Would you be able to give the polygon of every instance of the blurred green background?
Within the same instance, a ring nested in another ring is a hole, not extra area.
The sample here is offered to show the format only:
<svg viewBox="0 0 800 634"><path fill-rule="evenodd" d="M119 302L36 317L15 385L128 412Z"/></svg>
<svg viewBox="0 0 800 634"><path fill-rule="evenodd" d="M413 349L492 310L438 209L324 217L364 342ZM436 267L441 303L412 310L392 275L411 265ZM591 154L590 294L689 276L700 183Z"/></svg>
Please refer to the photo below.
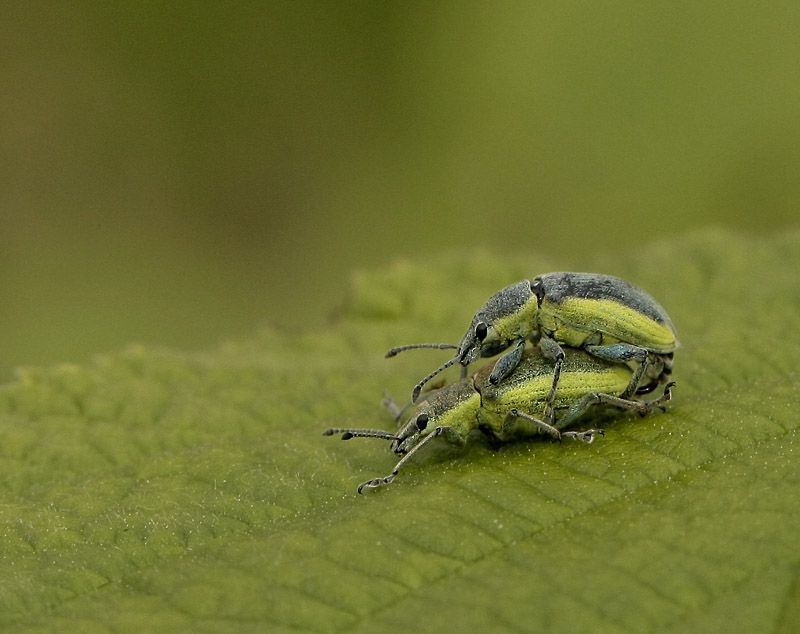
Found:
<svg viewBox="0 0 800 634"><path fill-rule="evenodd" d="M766 233L797 224L800 172L800 3L794 2L676 2L383 3L373 2L107 3L7 2L0 9L0 380L10 378L13 366L76 360L135 341L193 348L242 335L267 322L288 329L321 327L347 289L350 270L373 267L401 257L421 260L442 249L540 250L567 268L577 268L591 253L636 248L645 242L713 223Z"/></svg>

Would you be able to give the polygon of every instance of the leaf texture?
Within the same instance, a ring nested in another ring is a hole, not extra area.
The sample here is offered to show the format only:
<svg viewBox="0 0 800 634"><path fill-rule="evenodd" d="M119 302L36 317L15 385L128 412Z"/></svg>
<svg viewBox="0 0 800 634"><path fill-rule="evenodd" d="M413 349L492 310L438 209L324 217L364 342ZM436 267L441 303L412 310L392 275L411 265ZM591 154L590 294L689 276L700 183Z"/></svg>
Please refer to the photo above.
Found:
<svg viewBox="0 0 800 634"><path fill-rule="evenodd" d="M439 364L448 352L419 351L384 360L383 352L397 343L459 340L474 311L498 288L546 271L571 269L568 253L551 260L477 252L451 255L355 274L351 291L329 326L294 338L272 328L204 353L188 353L134 346L88 364L21 370L16 381L0 388L1 501L0 626L9 631L262 631L357 632L450 630L630 632L653 631L793 632L800 628L800 454L797 363L800 356L800 232L764 239L711 230L596 258L593 269L622 276L648 289L669 310L683 345L675 359L676 396L668 413L647 418L623 417L606 426L607 435L591 445L534 441L492 449L477 442L463 453L430 456L406 468L391 487L357 496L357 483L389 472L395 461L384 442L358 439L345 443L320 435L325 426L393 426L379 402L385 387L404 399L417 379Z"/></svg>

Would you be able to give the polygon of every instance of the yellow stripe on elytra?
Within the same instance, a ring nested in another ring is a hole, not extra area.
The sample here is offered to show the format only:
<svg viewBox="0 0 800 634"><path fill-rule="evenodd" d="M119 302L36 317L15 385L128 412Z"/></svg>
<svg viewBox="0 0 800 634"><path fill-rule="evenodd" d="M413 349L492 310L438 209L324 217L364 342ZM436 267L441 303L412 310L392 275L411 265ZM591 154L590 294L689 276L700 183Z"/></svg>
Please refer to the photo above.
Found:
<svg viewBox="0 0 800 634"><path fill-rule="evenodd" d="M435 426L450 427L467 432L475 427L475 417L481 406L481 398L479 393L474 392L466 399L459 401L457 405L449 408L438 417L435 422Z"/></svg>
<svg viewBox="0 0 800 634"><path fill-rule="evenodd" d="M561 402L577 400L589 393L593 392L617 395L623 392L631 381L632 373L627 366L614 364L602 371L573 371L562 373L557 389L556 400Z"/></svg>
<svg viewBox="0 0 800 634"><path fill-rule="evenodd" d="M602 370L589 370L585 371L571 370L562 373L557 388L556 399L559 403L572 402L591 392L607 393L616 395L624 391L630 381L632 374L630 369L623 365L610 365ZM523 410L527 407L543 404L552 386L553 376L550 372L538 376L502 391L496 401L504 408L518 407Z"/></svg>
<svg viewBox="0 0 800 634"><path fill-rule="evenodd" d="M641 346L657 352L671 352L676 346L676 338L672 329L666 324L660 323L637 310L612 300L606 299L568 298L555 306L551 305L542 309L564 324L558 330L556 338L572 345L581 345L583 341L574 339L585 338L589 333L596 332L608 333L614 340Z"/></svg>
<svg viewBox="0 0 800 634"><path fill-rule="evenodd" d="M513 313L496 320L493 325L499 340L513 340L519 338L526 338L531 333L538 308L538 302L535 296L533 296Z"/></svg>

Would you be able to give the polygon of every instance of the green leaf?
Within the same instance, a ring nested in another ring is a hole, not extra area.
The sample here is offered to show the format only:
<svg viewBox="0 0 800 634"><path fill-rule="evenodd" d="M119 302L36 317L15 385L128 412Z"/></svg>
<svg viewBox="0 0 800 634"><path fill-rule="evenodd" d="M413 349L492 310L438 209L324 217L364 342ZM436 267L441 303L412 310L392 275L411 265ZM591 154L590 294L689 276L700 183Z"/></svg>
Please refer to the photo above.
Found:
<svg viewBox="0 0 800 634"><path fill-rule="evenodd" d="M384 387L404 398L417 379L447 354L420 350L386 361L383 351L399 343L458 340L477 306L502 286L547 270L571 268L568 252L552 260L478 252L399 262L384 270L358 274L337 318L324 328L295 338L267 329L251 339L195 354L137 347L96 359L91 365L20 371L17 381L0 388L0 467L2 471L0 625L4 630L77 631L440 631L455 629L506 631L796 631L800 624L800 453L797 362L800 322L800 232L767 239L710 231L676 241L630 246L596 259L594 268L630 279L650 290L669 310L683 343L675 362L676 396L668 413L647 418L623 417L606 426L607 435L591 445L537 441L508 445L496 451L477 443L462 454L430 457L407 467L391 487L357 496L357 483L389 472L395 460L383 442L357 439L346 443L320 435L328 425L393 427L380 402Z"/></svg>

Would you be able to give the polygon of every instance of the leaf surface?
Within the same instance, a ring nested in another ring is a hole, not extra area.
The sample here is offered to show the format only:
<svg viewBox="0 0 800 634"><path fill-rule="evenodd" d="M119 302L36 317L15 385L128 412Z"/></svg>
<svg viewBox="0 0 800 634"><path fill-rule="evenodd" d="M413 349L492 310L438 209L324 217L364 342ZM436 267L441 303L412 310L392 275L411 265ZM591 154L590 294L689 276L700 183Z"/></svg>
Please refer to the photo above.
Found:
<svg viewBox="0 0 800 634"><path fill-rule="evenodd" d="M97 358L91 365L22 370L17 380L0 388L0 467L2 471L0 624L5 630L160 631L440 631L453 629L609 631L796 631L800 624L800 467L797 360L800 349L800 232L757 240L718 229L595 258L593 268L635 281L656 296L673 318L683 345L675 357L676 398L666 415L620 418L592 445L535 441L491 449L479 443L460 454L431 457L405 469L392 486L359 497L354 490L362 480L388 473L395 461L383 441L357 439L346 443L320 435L328 425L393 428L380 402L384 388L404 399L417 379L446 359L447 352L419 351L383 360L388 347L419 341L458 341L475 310L498 288L545 271L571 269L569 258L517 257L483 252L456 254L356 274L351 293L328 328L291 338L273 329L201 354L137 347Z"/></svg>

